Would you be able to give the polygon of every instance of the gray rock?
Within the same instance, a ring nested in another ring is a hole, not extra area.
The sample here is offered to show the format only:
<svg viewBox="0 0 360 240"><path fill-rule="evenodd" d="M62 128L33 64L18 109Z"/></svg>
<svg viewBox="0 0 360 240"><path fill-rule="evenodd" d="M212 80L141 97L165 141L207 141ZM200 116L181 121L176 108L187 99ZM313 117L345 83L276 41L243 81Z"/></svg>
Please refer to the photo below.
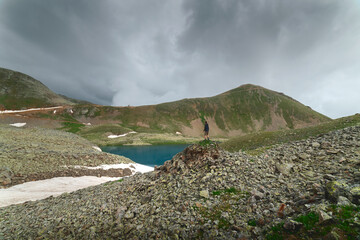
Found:
<svg viewBox="0 0 360 240"><path fill-rule="evenodd" d="M255 199L260 200L258 199L264 198L264 193L262 193L258 191L255 189L254 188L251 192L251 193Z"/></svg>
<svg viewBox="0 0 360 240"><path fill-rule="evenodd" d="M286 163L282 164L280 163L276 163L276 169L281 173L285 175L289 175L292 168L293 168L294 164L290 163Z"/></svg>
<svg viewBox="0 0 360 240"><path fill-rule="evenodd" d="M354 202L358 194L357 185L353 185L356 180L358 161L351 161L360 155L359 146L360 126L333 132L305 140L276 145L257 156L250 156L243 152L231 153L215 148L210 149L193 145L151 173L139 174L126 178L121 182L90 187L57 197L1 208L0 235L5 234L4 239L34 239L38 238L51 239L65 239L70 233L73 238L86 239L112 239L116 238L127 239L196 239L201 235L203 239L238 239L245 235L252 239L264 239L267 231L273 225L285 221L284 229L295 231L302 225L294 221L294 217L310 211L320 212L322 222L331 221L331 216L327 211L331 201L337 203L346 198ZM58 157L58 151L50 150L55 158L62 161L81 161L86 156L91 156L71 146L74 151L61 151L62 157ZM212 196L211 191L223 190L235 187L235 192L219 191L219 195ZM278 163L293 164L289 172ZM330 149L339 149L337 154L325 153ZM249 226L248 221L256 219L256 226ZM332 238L336 237L337 231L335 230L327 237ZM301 153L307 154L304 160L298 160ZM7 146L0 137L0 147ZM326 148L320 150L315 142ZM4 152L15 153L5 147ZM348 159L339 164L341 157ZM283 174L273 174L282 170ZM323 157L320 162L318 156Z"/></svg>
<svg viewBox="0 0 360 240"><path fill-rule="evenodd" d="M342 231L339 229L335 227L336 228L331 229L333 230L325 236L324 239L329 240L339 240L343 238L341 238L342 234Z"/></svg>
<svg viewBox="0 0 360 240"><path fill-rule="evenodd" d="M350 200L347 198L343 196L339 196L338 198L337 205L342 206L346 205L350 205L352 204Z"/></svg>
<svg viewBox="0 0 360 240"><path fill-rule="evenodd" d="M360 203L360 186L355 186L357 187L352 187L350 190L350 192L353 203L359 205Z"/></svg>
<svg viewBox="0 0 360 240"><path fill-rule="evenodd" d="M130 219L134 218L135 214L131 211L129 211L125 213L124 218L129 219Z"/></svg>
<svg viewBox="0 0 360 240"><path fill-rule="evenodd" d="M6 167L2 167L1 169L0 167L0 184L3 185L10 185L12 183L12 179L14 175L10 168Z"/></svg>
<svg viewBox="0 0 360 240"><path fill-rule="evenodd" d="M298 231L303 225L302 223L295 221L291 219L287 219L284 224L283 227L284 229L294 231Z"/></svg>
<svg viewBox="0 0 360 240"><path fill-rule="evenodd" d="M341 180L339 181L332 181L326 184L325 190L326 198L335 203L337 203L339 196L346 196L346 190L348 187L347 183L345 181Z"/></svg>
<svg viewBox="0 0 360 240"><path fill-rule="evenodd" d="M300 153L299 156L299 158L303 160L307 160L310 156L309 154L305 153Z"/></svg>
<svg viewBox="0 0 360 240"><path fill-rule="evenodd" d="M206 190L201 190L200 192L200 196L205 198L209 198L210 196L209 197L209 193L208 189L204 189Z"/></svg>
<svg viewBox="0 0 360 240"><path fill-rule="evenodd" d="M325 212L320 210L318 213L319 215L319 223L324 223L324 224L332 220L332 217Z"/></svg>
<svg viewBox="0 0 360 240"><path fill-rule="evenodd" d="M320 146L320 143L316 142L313 142L312 145L312 147L317 148L321 147Z"/></svg>

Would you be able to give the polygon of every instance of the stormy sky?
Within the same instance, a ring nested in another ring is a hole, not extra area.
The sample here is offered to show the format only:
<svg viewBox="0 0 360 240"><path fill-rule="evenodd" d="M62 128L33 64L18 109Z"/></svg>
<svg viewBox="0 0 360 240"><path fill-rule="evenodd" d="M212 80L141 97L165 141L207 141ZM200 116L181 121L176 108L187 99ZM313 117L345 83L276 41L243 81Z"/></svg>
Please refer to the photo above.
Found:
<svg viewBox="0 0 360 240"><path fill-rule="evenodd" d="M195 97L213 96L247 83L259 85L288 95L319 112L334 118L360 113L360 0L171 0L0 0L0 66L25 73L41 81L54 91L71 97L105 105L124 106L146 105Z"/></svg>

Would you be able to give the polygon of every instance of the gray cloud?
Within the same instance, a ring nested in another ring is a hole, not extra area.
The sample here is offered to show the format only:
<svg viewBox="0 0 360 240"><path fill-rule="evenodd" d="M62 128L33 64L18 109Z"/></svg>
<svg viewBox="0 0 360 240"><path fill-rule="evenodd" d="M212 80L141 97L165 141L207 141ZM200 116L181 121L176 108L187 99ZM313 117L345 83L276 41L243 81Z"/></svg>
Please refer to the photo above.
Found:
<svg viewBox="0 0 360 240"><path fill-rule="evenodd" d="M38 79L55 91L69 96L107 105L136 105L151 104L191 97L202 97L214 95L246 83L253 83L282 92L331 117L338 117L360 112L360 107L355 103L360 102L359 86L360 66L360 2L353 0L329 0L325 1L301 0L292 1L282 0L265 1L259 0L197 0L168 1L162 0L117 1L113 0L61 0L55 1L33 0L2 0L0 4L0 66L24 72Z"/></svg>

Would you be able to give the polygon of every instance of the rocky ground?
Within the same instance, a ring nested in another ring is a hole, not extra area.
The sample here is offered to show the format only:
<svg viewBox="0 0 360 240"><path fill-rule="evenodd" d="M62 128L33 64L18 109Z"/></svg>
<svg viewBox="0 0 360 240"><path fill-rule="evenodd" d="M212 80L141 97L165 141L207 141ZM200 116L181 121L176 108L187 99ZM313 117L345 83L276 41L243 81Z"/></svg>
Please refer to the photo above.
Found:
<svg viewBox="0 0 360 240"><path fill-rule="evenodd" d="M151 239L314 239L357 239L360 231L360 201L360 126L355 126L310 139L279 145L258 156L247 155L242 152L231 153L221 150L216 144L192 145L152 172L144 174L137 174L122 181L111 182L52 198L6 207L0 209L0 238L9 239ZM310 225L307 219L314 219L325 228L322 232L306 232ZM345 213L346 208L352 210L347 214L345 223L339 221L337 213ZM344 209L336 212L340 205L347 205Z"/></svg>
<svg viewBox="0 0 360 240"><path fill-rule="evenodd" d="M129 163L133 162L127 158L102 152L95 148L93 144L86 140L74 134L60 131L33 127L26 127L18 128L8 125L0 124L0 187L7 187L28 181L31 181L63 176L82 176L86 175L119 177L131 175L130 169L124 170L120 169L116 170L114 169L107 171L99 169L95 170L83 169L77 169L73 166L96 166L104 164Z"/></svg>

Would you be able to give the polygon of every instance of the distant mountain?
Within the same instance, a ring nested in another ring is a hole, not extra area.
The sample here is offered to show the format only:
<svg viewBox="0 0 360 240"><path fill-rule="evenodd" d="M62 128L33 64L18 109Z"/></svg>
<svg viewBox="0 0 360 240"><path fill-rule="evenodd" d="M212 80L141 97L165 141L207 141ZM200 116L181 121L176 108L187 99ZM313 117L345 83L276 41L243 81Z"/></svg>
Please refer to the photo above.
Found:
<svg viewBox="0 0 360 240"><path fill-rule="evenodd" d="M60 94L58 94L58 95L71 102L75 104L91 104L93 103L84 100L80 100L68 97L64 95Z"/></svg>
<svg viewBox="0 0 360 240"><path fill-rule="evenodd" d="M156 105L133 107L112 107L89 105L78 105L74 107L74 117L82 121L95 122L98 124L102 121L111 122L117 122L123 127L129 128L141 132L167 132L171 133L180 132L184 135L189 136L201 136L203 128L203 121L208 120L210 127L210 132L212 136L226 137L233 136L242 135L253 132L262 131L273 131L281 129L291 129L314 125L330 120L331 119L317 112L295 100L281 93L275 92L262 87L248 84L213 97L188 99Z"/></svg>
<svg viewBox="0 0 360 240"><path fill-rule="evenodd" d="M0 109L17 109L37 107L43 107L65 105L72 105L78 103L71 99L57 94L52 91L47 87L39 81L29 76L22 73L13 71L8 69L0 68Z"/></svg>
<svg viewBox="0 0 360 240"><path fill-rule="evenodd" d="M286 95L258 86L247 84L213 97L188 99L155 105L132 107L115 107L96 105L83 101L75 100L55 93L40 82L24 74L6 69L0 68L0 109L16 109L65 105L71 105L71 111L65 112L63 118L70 122L89 123L93 125L116 124L123 129L128 129L140 132L165 133L174 133L179 132L186 136L201 136L205 119L210 123L210 136L225 137L237 136L260 131L274 131L282 129L293 129L316 125L331 119L317 112Z"/></svg>

